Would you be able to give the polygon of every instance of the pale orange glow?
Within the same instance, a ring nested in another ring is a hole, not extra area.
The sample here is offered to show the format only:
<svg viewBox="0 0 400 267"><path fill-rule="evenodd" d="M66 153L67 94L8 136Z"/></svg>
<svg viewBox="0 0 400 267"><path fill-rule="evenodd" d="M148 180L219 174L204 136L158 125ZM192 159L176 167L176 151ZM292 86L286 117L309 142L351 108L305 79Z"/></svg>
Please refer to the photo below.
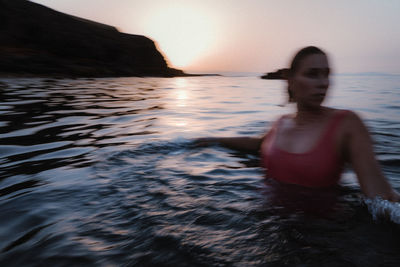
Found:
<svg viewBox="0 0 400 267"><path fill-rule="evenodd" d="M266 72L287 67L294 53L303 46L314 45L322 48L331 54L331 63L338 72L384 72L400 74L400 36L399 17L400 1L322 1L318 0L296 1L287 0L277 1L256 0L252 1L234 0L217 1L213 0L86 0L30 0L65 13L117 27L121 32L147 36L158 44L159 49L170 65L188 72L205 72L214 73L219 71Z"/></svg>
<svg viewBox="0 0 400 267"><path fill-rule="evenodd" d="M146 29L148 36L157 42L160 49L167 58L171 66L179 68L185 68L195 61L202 57L204 53L211 49L215 42L216 35L216 29L215 24L207 14L196 8L182 5L173 5L157 9L148 19Z"/></svg>
<svg viewBox="0 0 400 267"><path fill-rule="evenodd" d="M178 88L177 92L176 93L177 106L181 107L185 107L187 104L188 94L186 86L187 86L186 79L182 78L176 78L175 81L176 88Z"/></svg>

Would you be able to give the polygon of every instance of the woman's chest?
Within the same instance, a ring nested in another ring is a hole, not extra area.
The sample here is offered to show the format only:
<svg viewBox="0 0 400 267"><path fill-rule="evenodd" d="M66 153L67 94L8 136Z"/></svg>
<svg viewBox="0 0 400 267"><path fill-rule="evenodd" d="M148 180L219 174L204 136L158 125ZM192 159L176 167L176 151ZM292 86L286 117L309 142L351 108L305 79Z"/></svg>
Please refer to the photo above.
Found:
<svg viewBox="0 0 400 267"><path fill-rule="evenodd" d="M309 152L315 149L319 145L322 140L327 134L325 125L318 125L318 124L303 126L296 126L288 124L282 124L277 130L275 138L275 145L280 149L292 153L297 153L301 154Z"/></svg>

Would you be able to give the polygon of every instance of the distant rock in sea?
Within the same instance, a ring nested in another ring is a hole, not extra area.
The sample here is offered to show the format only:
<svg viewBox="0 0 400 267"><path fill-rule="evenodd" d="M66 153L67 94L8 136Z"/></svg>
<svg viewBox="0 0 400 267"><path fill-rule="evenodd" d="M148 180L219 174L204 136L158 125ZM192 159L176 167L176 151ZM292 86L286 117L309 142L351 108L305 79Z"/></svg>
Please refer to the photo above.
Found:
<svg viewBox="0 0 400 267"><path fill-rule="evenodd" d="M0 75L52 76L71 77L105 77L128 76L157 76L161 77L188 76L183 71L168 67L166 60L158 50L152 40L144 36L121 33L114 27L65 14L26 0L0 0Z"/></svg>
<svg viewBox="0 0 400 267"><path fill-rule="evenodd" d="M279 79L286 80L288 76L289 69L285 68L284 69L280 69L274 72L270 72L265 74L266 75L261 76L262 79Z"/></svg>

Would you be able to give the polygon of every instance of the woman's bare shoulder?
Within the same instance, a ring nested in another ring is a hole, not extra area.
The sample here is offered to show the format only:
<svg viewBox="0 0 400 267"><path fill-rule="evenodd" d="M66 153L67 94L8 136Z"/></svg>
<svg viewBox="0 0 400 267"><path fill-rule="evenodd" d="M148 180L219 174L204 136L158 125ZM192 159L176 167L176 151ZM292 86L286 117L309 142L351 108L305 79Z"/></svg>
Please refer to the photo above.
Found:
<svg viewBox="0 0 400 267"><path fill-rule="evenodd" d="M353 123L359 124L363 124L363 122L360 116L355 112L351 110L341 110L339 111L345 113L344 120L346 122L350 124L355 124Z"/></svg>
<svg viewBox="0 0 400 267"><path fill-rule="evenodd" d="M338 112L342 112L345 113L342 124L343 131L349 134L364 134L368 131L362 119L356 112L349 110L341 110Z"/></svg>

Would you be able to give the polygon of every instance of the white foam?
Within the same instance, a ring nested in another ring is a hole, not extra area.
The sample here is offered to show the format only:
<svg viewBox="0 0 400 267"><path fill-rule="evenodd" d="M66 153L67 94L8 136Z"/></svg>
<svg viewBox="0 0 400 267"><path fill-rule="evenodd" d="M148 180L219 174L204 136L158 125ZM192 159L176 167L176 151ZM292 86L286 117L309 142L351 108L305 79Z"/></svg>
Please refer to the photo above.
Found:
<svg viewBox="0 0 400 267"><path fill-rule="evenodd" d="M374 197L376 198L363 198L364 202L367 206L369 211L373 217L374 221L375 220L382 218L386 218L397 224L400 224L400 203L396 202L391 202L387 200L385 200L379 197Z"/></svg>

